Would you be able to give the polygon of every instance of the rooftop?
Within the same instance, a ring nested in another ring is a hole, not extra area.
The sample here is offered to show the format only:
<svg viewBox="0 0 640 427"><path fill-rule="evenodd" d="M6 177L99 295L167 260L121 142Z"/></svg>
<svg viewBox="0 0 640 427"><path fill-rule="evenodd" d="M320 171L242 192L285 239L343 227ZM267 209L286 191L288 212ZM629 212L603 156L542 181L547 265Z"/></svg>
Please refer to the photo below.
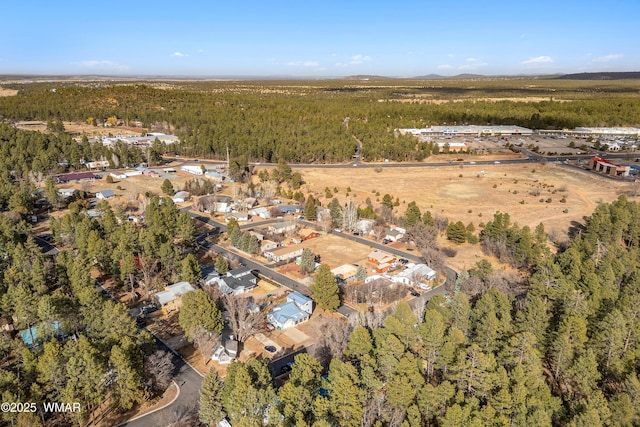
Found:
<svg viewBox="0 0 640 427"><path fill-rule="evenodd" d="M274 308L271 314L272 316L278 323L283 324L289 320L291 320L295 323L304 319L307 318L308 314L300 309L294 302L288 302Z"/></svg>
<svg viewBox="0 0 640 427"><path fill-rule="evenodd" d="M312 299L294 291L288 294L287 297L288 300L295 303L299 306L302 306L312 301Z"/></svg>
<svg viewBox="0 0 640 427"><path fill-rule="evenodd" d="M191 292L197 290L188 282L183 281L169 286L167 286L167 290L174 294L176 296L180 296L186 293Z"/></svg>

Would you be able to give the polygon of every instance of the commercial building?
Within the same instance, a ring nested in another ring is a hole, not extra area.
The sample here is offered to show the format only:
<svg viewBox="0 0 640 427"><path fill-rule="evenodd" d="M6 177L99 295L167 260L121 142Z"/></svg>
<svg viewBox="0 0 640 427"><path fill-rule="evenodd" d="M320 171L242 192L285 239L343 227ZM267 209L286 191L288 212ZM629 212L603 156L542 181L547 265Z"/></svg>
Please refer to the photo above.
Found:
<svg viewBox="0 0 640 427"><path fill-rule="evenodd" d="M424 128L402 129L395 130L402 134L411 134L417 136L483 136L526 135L533 135L533 130L519 126L511 125L489 126L466 125L454 126L448 126L432 126Z"/></svg>
<svg viewBox="0 0 640 427"><path fill-rule="evenodd" d="M621 177L625 177L629 176L630 171L631 167L627 165L618 165L614 164L603 158L597 157L593 157L589 163L589 168L594 171L600 172L608 175Z"/></svg>

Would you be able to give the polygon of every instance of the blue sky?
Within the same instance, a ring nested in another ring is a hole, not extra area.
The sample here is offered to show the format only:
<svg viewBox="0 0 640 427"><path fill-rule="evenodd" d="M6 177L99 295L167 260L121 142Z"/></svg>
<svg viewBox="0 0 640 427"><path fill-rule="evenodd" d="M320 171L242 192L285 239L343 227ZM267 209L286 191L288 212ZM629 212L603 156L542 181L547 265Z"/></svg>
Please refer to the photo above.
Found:
<svg viewBox="0 0 640 427"><path fill-rule="evenodd" d="M636 0L610 0L606 2L547 0L526 3L515 0L438 2L398 0L394 1L252 1L136 1L82 2L74 0L59 2L38 0L27 2L4 0L0 36L0 74L26 73L31 74L175 75L306 76L341 76L368 74L392 76L453 75L464 73L499 75L604 71L640 71L640 2Z"/></svg>

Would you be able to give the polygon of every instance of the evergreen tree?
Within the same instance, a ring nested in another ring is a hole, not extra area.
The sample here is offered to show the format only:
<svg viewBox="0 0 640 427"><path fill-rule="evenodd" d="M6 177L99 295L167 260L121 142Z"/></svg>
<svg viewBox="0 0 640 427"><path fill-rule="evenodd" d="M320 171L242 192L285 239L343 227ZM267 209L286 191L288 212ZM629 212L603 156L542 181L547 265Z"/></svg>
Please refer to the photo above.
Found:
<svg viewBox="0 0 640 427"><path fill-rule="evenodd" d="M422 216L423 223L426 225L433 226L435 225L435 220L431 212L430 211L426 211Z"/></svg>
<svg viewBox="0 0 640 427"><path fill-rule="evenodd" d="M331 271L330 265L322 264L317 270L314 280L314 282L310 287L313 299L319 307L330 311L334 311L339 307L340 303L339 288L335 277Z"/></svg>
<svg viewBox="0 0 640 427"><path fill-rule="evenodd" d="M173 186L170 180L168 179L164 179L164 180L161 187L163 194L171 196L175 194L175 191Z"/></svg>
<svg viewBox="0 0 640 427"><path fill-rule="evenodd" d="M381 204L385 207L391 209L393 209L394 205L393 199L391 195L389 194L385 194L383 197Z"/></svg>
<svg viewBox="0 0 640 427"><path fill-rule="evenodd" d="M218 255L214 264L214 266L216 270L219 274L224 275L229 271L229 264L225 257L221 255Z"/></svg>
<svg viewBox="0 0 640 427"><path fill-rule="evenodd" d="M315 221L317 218L317 207L320 203L312 196L314 195L309 195L305 203L303 210L305 219L308 221Z"/></svg>
<svg viewBox="0 0 640 427"><path fill-rule="evenodd" d="M405 213L404 220L406 227L410 227L421 221L421 217L422 215L420 210L415 201L411 201L408 205Z"/></svg>
<svg viewBox="0 0 640 427"><path fill-rule="evenodd" d="M205 377L200 390L199 420L203 423L210 426L214 426L226 416L223 407L222 397L223 383L219 378L216 369L212 367Z"/></svg>
<svg viewBox="0 0 640 427"><path fill-rule="evenodd" d="M189 254L180 262L181 270L181 279L192 284L196 284L200 280L202 272L199 264L197 260L193 254Z"/></svg>
<svg viewBox="0 0 640 427"><path fill-rule="evenodd" d="M454 243L461 244L466 242L467 232L466 228L462 222L460 221L454 223L450 223L447 227L447 239L453 241Z"/></svg>
<svg viewBox="0 0 640 427"><path fill-rule="evenodd" d="M179 314L179 323L184 331L187 338L191 340L195 338L195 333L198 327L204 327L205 330L211 333L218 334L222 333L223 324L222 315L215 301L203 290L200 289L194 292L188 292L182 296L182 305Z"/></svg>
<svg viewBox="0 0 640 427"><path fill-rule="evenodd" d="M300 271L306 274L312 274L315 269L315 255L309 248L304 248L302 254L300 258Z"/></svg>

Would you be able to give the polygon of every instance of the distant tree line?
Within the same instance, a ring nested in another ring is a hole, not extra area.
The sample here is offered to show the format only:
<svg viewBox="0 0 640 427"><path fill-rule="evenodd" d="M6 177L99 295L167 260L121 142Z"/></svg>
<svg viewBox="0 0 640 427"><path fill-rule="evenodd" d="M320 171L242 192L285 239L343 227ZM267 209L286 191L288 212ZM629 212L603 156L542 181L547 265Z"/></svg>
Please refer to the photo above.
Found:
<svg viewBox="0 0 640 427"><path fill-rule="evenodd" d="M145 84L103 84L96 88L64 83L53 93L47 84L20 85L17 96L0 98L0 117L9 120L43 120L51 123L50 129L59 133L62 120L102 123L115 116L124 123L141 122L146 128L178 133L183 143L168 148L181 154L220 159L226 159L227 148L234 161L233 174L244 173L246 161L277 162L282 159L294 163L325 163L349 161L356 152L356 139L361 142L363 158L371 160L389 159L399 161L420 160L440 151L431 141L418 143L414 137L398 135L393 129L422 127L439 124L518 125L535 129L561 129L582 126L608 126L637 125L640 121L640 108L632 90L597 90L567 89L557 92L544 89L538 91L550 98L541 102L479 101L470 97L541 95L512 82L496 90L486 83L487 87L469 91L454 87L422 87L410 82L405 89L391 90L374 86L357 90L328 86L328 82L300 85L284 82L218 83L203 82L185 84L173 89L157 89ZM435 103L395 102L424 94L451 99L462 96L461 102ZM572 102L555 102L553 96L569 97ZM131 153L120 153L120 162L124 164ZM265 96L265 88L275 89Z"/></svg>

